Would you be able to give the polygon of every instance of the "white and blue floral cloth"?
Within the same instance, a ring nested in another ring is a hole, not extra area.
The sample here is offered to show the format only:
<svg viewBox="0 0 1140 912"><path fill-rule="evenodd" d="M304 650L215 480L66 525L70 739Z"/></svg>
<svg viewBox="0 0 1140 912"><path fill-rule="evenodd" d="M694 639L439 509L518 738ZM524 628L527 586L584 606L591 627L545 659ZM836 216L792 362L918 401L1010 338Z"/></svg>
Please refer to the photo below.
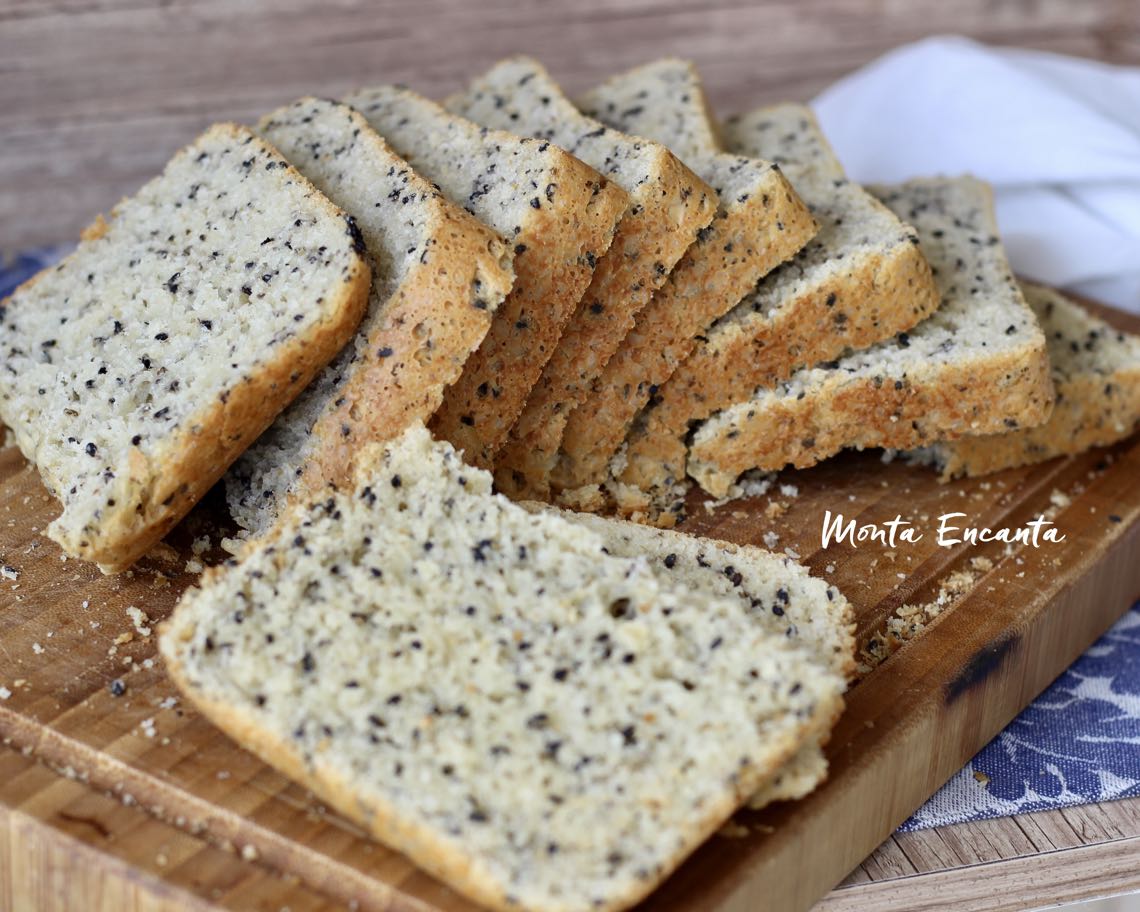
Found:
<svg viewBox="0 0 1140 912"><path fill-rule="evenodd" d="M1140 796L1140 604L1136 605L901 827L905 831L1063 807Z"/></svg>
<svg viewBox="0 0 1140 912"><path fill-rule="evenodd" d="M13 257L0 256L0 299L7 297L20 284L34 275L43 268L57 261L71 249L69 245L38 248L17 254Z"/></svg>
<svg viewBox="0 0 1140 912"><path fill-rule="evenodd" d="M1140 795L1140 607L1139 603L904 824L901 829L912 830ZM62 257L69 247L37 249L0 262L0 300L40 269Z"/></svg>

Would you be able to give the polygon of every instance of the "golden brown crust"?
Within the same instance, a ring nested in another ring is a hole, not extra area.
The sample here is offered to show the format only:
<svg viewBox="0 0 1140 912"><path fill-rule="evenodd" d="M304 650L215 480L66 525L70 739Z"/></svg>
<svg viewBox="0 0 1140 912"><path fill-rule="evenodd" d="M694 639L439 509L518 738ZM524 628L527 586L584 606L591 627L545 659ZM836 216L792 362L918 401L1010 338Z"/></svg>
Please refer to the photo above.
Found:
<svg viewBox="0 0 1140 912"><path fill-rule="evenodd" d="M690 449L687 472L709 493L722 497L737 477L747 469L778 470L789 464L799 468L810 466L848 447L876 446L910 449L941 439L953 439L967 434L994 433L1009 427L1008 420L1030 427L1045 421L1054 400L1050 368L1043 338L1008 352L1003 358L984 357L935 366L902 382L868 376L850 380L844 373L831 377L806 397L780 396L745 409L736 421L716 427L716 434L698 433Z"/></svg>
<svg viewBox="0 0 1140 912"><path fill-rule="evenodd" d="M230 705L210 699L197 689L178 659L175 646L167 644L176 617L165 623L159 643L168 675L182 693L209 720L241 745L366 829L373 838L410 858L415 864L479 904L499 912L518 912L518 904L511 902L504 885L473 856L467 853L465 846L383 802L361 796L352 783L318 760L311 765L289 740L279 738ZM688 837L668 862L650 878L637 882L631 890L602 905L588 905L597 912L616 912L634 905L655 890L695 848L714 834L740 806L795 754L803 742L821 738L832 729L844 706L838 694L830 702L817 704L814 714L777 742L769 741L770 761L762 767L754 765L743 770L719 801L710 803L693 821ZM586 902L579 904L565 903L548 907L549 912L564 912L588 907Z"/></svg>
<svg viewBox="0 0 1140 912"><path fill-rule="evenodd" d="M515 288L497 311L483 343L468 360L461 375L445 397L430 426L434 434L464 451L467 462L488 469L543 369L591 279L598 259L609 249L617 225L629 202L625 192L573 157L551 146L548 150L556 162L550 169L548 183L559 188L551 201L540 204L515 239Z"/></svg>
<svg viewBox="0 0 1140 912"><path fill-rule="evenodd" d="M495 463L497 488L510 496L546 499L549 489L548 479L568 415L585 395L633 325L634 318L666 280L674 265L716 213L717 193L662 146L655 166L656 180L636 188L607 254L599 261L590 284L523 409Z"/></svg>
<svg viewBox="0 0 1140 912"><path fill-rule="evenodd" d="M351 379L338 391L337 405L318 420L310 433L318 441L289 497L302 498L330 483L336 485L348 481L361 446L395 437L415 421L427 421L440 406L447 387L458 379L468 358L484 339L492 320L494 308L510 291L513 281L509 249L495 233L461 209L441 197L428 201L436 213L429 233L434 242L428 260L418 264L384 304L384 319L374 328L364 346L372 363L354 368Z"/></svg>
<svg viewBox="0 0 1140 912"><path fill-rule="evenodd" d="M562 441L561 454L552 476L552 486L560 490L604 482L609 461L620 446L635 415L694 348L697 334L742 299L761 277L794 254L812 237L818 227L811 213L776 166L768 172L768 187L726 210L722 208L697 243L679 261L669 279L637 317L635 325L596 382L590 395L569 415Z"/></svg>
<svg viewBox="0 0 1140 912"><path fill-rule="evenodd" d="M848 348L859 350L913 327L937 308L940 298L928 263L916 243L902 242L881 253L869 254L854 272L838 273L799 296L784 302L771 321L723 324L707 344L700 344L662 388L657 401L630 435L627 466L620 478L624 483L648 489L679 481L685 472L685 438L691 422L699 421L734 403L751 390L772 385L791 376L796 369L831 360Z"/></svg>
<svg viewBox="0 0 1140 912"><path fill-rule="evenodd" d="M1140 430L1140 364L1132 368L1097 377L1084 376L1056 382L1057 397L1050 419L1040 426L994 435L970 436L938 445L943 481L962 476L978 476L1017 466L1029 465L1063 455L1079 453L1096 446L1104 446L1121 440Z"/></svg>
<svg viewBox="0 0 1140 912"><path fill-rule="evenodd" d="M109 227L109 223L105 215L99 214L92 223L83 229L80 234L80 241L93 241L102 238L106 233Z"/></svg>

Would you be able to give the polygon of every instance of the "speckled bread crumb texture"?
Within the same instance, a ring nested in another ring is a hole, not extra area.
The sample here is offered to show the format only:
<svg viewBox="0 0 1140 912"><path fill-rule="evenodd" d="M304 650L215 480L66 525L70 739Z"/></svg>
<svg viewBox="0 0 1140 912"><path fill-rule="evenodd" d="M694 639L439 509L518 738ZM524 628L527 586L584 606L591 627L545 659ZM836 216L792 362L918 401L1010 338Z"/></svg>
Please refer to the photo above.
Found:
<svg viewBox="0 0 1140 912"><path fill-rule="evenodd" d="M628 205L628 197L620 187L552 143L479 126L414 93L394 86L362 90L347 99L412 167L439 186L444 195L499 232L514 251L515 286L496 313L482 344L473 354L431 421L435 434L454 443L474 466L490 467L591 280L598 261L610 247L617 224Z"/></svg>
<svg viewBox="0 0 1140 912"><path fill-rule="evenodd" d="M648 489L669 484L684 475L686 435L692 425L738 400L742 391L768 386L789 377L793 372L840 356L847 349L861 349L911 328L935 310L940 300L932 273L913 229L859 186L848 181L808 107L783 104L728 121L722 133L731 151L777 161L820 225L820 231L796 256L770 273L737 305L702 334L694 351L663 386L629 440L628 466L621 480Z"/></svg>
<svg viewBox="0 0 1140 912"><path fill-rule="evenodd" d="M171 160L164 172L95 226L72 255L22 286L0 308L0 344L6 352L6 369L0 376L0 414L65 510L47 531L66 553L99 563L106 572L122 571L160 540L351 336L365 308L370 277L358 228L271 148L243 127L225 124L213 127Z"/></svg>
<svg viewBox="0 0 1140 912"><path fill-rule="evenodd" d="M548 497L548 481L568 414L586 394L632 326L634 318L666 280L678 259L713 218L717 205L717 194L661 144L627 135L579 112L537 60L518 56L501 62L448 102L448 108L489 127L506 129L555 143L600 172L629 193L629 205L620 222L611 248L599 261L592 280L496 460L497 489L513 497Z"/></svg>
<svg viewBox="0 0 1140 912"><path fill-rule="evenodd" d="M1024 282L1021 286L1045 333L1057 398L1049 420L1040 426L1002 434L962 438L956 441L937 444L931 449L946 481L953 477L982 475L1114 443L1140 430L1140 337L1115 329L1054 290Z"/></svg>
<svg viewBox="0 0 1140 912"><path fill-rule="evenodd" d="M202 588L186 594L159 639L171 678L211 720L394 848L474 901L496 909L578 910L626 908L645 896L809 739L821 738L841 707L833 678L786 636L770 634L736 598L711 598L662 582L641 559L607 555L598 536L551 515L532 515L490 492L490 476L464 465L451 448L435 445L421 427L390 445L376 445L353 486L294 512L235 565L207 573Z"/></svg>
<svg viewBox="0 0 1140 912"><path fill-rule="evenodd" d="M688 589L715 598L736 598L771 632L807 647L842 680L851 680L855 671L855 615L849 602L837 588L817 578L790 557L756 547L725 542L608 517L568 511L536 503L522 503L530 512L553 511L570 523L584 527L601 538L608 553L622 558L646 557L652 570L662 579L681 583Z"/></svg>
<svg viewBox="0 0 1140 912"><path fill-rule="evenodd" d="M444 198L437 188L410 169L354 109L335 101L307 98L265 116L256 128L327 196L355 217L367 247L373 278L367 313L353 339L227 474L227 493L234 519L254 533L266 529L287 500L349 479L355 455L364 444L396 436L413 421L427 421L440 405L446 388L458 378L468 357L483 340L494 313L512 287L511 249L489 228Z"/></svg>
<svg viewBox="0 0 1140 912"><path fill-rule="evenodd" d="M855 618L851 605L836 588L811 577L807 570L788 557L763 550L581 513L561 512L568 521L585 526L603 539L607 552L619 557L645 556L656 575L679 580L688 587L711 596L737 598L773 633L804 645L835 675L837 688L855 676ZM827 778L828 765L821 748L830 732L803 747L749 798L748 805L754 811L776 801L798 800L811 792ZM554 509L538 504L523 504L530 510Z"/></svg>
<svg viewBox="0 0 1140 912"><path fill-rule="evenodd" d="M723 153L715 134L700 80L691 64L666 59L616 77L584 96L579 105L602 122L636 135L645 135L677 150L682 160L713 187L721 198L717 214L676 266L666 282L636 318L635 325L596 382L589 396L568 416L560 457L552 479L557 490L604 482L609 461L623 441L632 421L695 347L697 334L735 305L753 288L759 279L800 250L819 228L806 206L777 166L759 159Z"/></svg>
<svg viewBox="0 0 1140 912"><path fill-rule="evenodd" d="M724 493L738 474L752 468L775 470L788 465L807 467L847 447L916 448L938 440L1042 424L1052 408L1053 391L1044 337L1010 270L996 233L989 187L972 178L918 180L892 188L873 188L873 192L895 212L913 221L938 282L943 306L911 331L823 366L799 372L774 388L758 390L750 399L727 408L698 428L690 448L687 472L712 494Z"/></svg>

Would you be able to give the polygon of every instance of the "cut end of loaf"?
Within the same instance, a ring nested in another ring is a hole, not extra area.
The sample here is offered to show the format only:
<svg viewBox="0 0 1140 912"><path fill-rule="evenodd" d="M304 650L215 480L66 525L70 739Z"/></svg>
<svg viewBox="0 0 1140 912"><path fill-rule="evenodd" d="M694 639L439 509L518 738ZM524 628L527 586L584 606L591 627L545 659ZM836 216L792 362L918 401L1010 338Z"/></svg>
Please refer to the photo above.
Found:
<svg viewBox="0 0 1140 912"><path fill-rule="evenodd" d="M163 173L126 201L64 261L27 283L5 304L0 330L13 372L0 380L0 415L65 509L47 532L67 553L95 562L108 571L124 570L166 533L345 341L362 315L370 277L358 229L269 146L240 126L215 126L173 158ZM48 426L40 419L45 413L58 417Z"/></svg>

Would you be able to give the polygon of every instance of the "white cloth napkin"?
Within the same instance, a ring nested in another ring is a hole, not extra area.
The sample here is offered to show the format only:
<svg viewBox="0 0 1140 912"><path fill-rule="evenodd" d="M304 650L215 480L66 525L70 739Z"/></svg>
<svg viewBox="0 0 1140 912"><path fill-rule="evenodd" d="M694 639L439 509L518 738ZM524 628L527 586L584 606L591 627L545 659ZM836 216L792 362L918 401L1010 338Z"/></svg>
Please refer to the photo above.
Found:
<svg viewBox="0 0 1140 912"><path fill-rule="evenodd" d="M987 47L959 37L937 37L898 48L827 89L812 104L824 130L851 177L862 183L891 183L922 175L971 173L994 184L999 225L1014 269L1020 274L1140 313L1140 69L1118 67L1041 52Z"/></svg>

